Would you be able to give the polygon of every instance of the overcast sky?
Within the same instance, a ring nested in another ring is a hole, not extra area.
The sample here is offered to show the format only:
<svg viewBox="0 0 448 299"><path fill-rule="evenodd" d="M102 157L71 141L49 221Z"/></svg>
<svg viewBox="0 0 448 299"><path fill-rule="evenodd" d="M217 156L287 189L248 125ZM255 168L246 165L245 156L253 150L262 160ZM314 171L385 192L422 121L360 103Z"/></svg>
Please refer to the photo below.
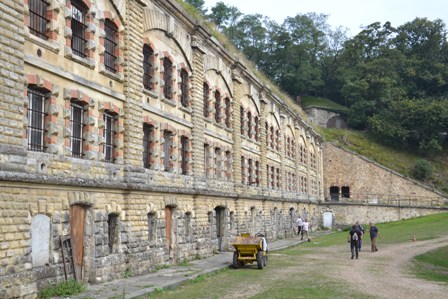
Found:
<svg viewBox="0 0 448 299"><path fill-rule="evenodd" d="M360 30L360 26L365 26L377 21L383 24L387 21L391 22L393 27L397 27L418 17L422 18L425 17L432 21L439 18L443 20L446 25L448 22L448 0L205 0L205 6L209 9L214 6L217 2L221 1L230 6L236 6L239 10L245 14L253 14L258 13L267 16L281 24L286 17L309 12L314 12L329 15L328 24L334 28L338 26L348 27L350 35L356 35Z"/></svg>

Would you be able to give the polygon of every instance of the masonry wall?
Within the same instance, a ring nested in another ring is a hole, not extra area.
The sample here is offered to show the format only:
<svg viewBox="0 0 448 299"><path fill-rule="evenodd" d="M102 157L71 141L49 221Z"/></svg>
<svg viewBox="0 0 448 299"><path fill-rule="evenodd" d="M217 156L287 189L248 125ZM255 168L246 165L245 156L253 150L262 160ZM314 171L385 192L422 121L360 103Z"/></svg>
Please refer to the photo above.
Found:
<svg viewBox="0 0 448 299"><path fill-rule="evenodd" d="M338 201L345 202L352 202L378 204L385 204L407 206L441 206L447 199L440 193L420 183L391 170L362 156L338 147L329 143L325 143L324 148L324 169L325 201L331 201L330 187L339 187ZM349 187L349 197L344 197L342 190L343 187Z"/></svg>
<svg viewBox="0 0 448 299"><path fill-rule="evenodd" d="M84 54L78 56L73 45L73 17L78 15L70 1L49 1L45 15L46 25L40 28L45 38L38 36L29 29L32 16L28 0L1 3L0 143L0 298L35 298L40 289L72 277L84 282L99 283L120 278L124 275L140 275L164 265L209 256L221 250L229 250L232 238L243 232L264 233L270 240L294 235L294 222L299 213L318 226L317 203L323 199L322 139L302 120L298 109L274 93L247 68L242 60L223 47L202 24L192 18L173 0L136 1L130 0L83 2L85 29ZM42 138L42 147L37 151L29 145L35 124L31 116L33 92L44 99ZM74 150L75 140L73 103L82 108L81 153L76 157ZM145 45L152 51L148 64L150 80L143 85ZM113 53L109 53L106 37L107 26L115 28ZM107 140L107 114L111 117L114 130L112 144ZM71 242L73 264L62 251L67 237ZM151 125L151 136L145 141L143 129ZM107 65L106 55L115 56L113 65ZM183 154L181 140L188 140ZM111 156L107 155L107 146L113 149ZM187 85L181 80L186 72ZM146 150L151 152L150 158L145 156ZM172 67L166 69L167 60ZM205 93L204 84L210 89Z"/></svg>

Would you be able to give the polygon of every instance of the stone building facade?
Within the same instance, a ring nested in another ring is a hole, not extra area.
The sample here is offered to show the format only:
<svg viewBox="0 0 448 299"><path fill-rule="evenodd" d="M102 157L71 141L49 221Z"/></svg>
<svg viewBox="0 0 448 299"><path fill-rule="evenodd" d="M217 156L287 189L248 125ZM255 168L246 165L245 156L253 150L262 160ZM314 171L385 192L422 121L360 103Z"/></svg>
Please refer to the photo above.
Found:
<svg viewBox="0 0 448 299"><path fill-rule="evenodd" d="M264 233L270 239L291 236L297 213L319 224L318 202L323 199L323 152L321 139L302 119L296 109L269 88L239 58L223 47L201 23L190 17L175 0L11 0L0 3L0 193L0 298L33 298L42 287L72 277L85 282L98 283L119 278L125 273L136 275L146 273L161 265L211 255L217 251L229 249L231 237L243 232Z"/></svg>

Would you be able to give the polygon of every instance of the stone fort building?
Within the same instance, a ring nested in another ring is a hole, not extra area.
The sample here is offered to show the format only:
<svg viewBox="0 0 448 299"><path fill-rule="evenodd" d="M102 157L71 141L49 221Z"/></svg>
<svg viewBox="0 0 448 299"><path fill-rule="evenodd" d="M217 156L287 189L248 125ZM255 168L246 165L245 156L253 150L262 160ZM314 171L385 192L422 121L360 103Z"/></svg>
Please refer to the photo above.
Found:
<svg viewBox="0 0 448 299"><path fill-rule="evenodd" d="M354 175L346 177L335 169L349 160L368 173L379 167L324 143L321 137L305 122L300 110L290 100L275 92L249 68L247 63L231 50L225 48L201 22L193 18L174 0L4 0L0 5L0 298L34 298L41 287L72 277L85 282L98 283L121 278L123 273L144 274L162 265L211 255L217 251L228 250L232 236L245 232L262 232L270 239L292 236L297 215L308 218L315 227L322 226L324 214L331 215L331 224L344 224L353 220L350 211L354 197L341 189L356 186ZM399 185L414 190L414 194L442 199L441 195L403 178L398 178ZM438 209L414 209L403 215L382 213L384 221L438 212ZM375 212L361 201L355 206L367 220ZM331 156L325 158L326 147ZM399 177L386 169L390 176ZM379 212L381 205L372 209Z"/></svg>

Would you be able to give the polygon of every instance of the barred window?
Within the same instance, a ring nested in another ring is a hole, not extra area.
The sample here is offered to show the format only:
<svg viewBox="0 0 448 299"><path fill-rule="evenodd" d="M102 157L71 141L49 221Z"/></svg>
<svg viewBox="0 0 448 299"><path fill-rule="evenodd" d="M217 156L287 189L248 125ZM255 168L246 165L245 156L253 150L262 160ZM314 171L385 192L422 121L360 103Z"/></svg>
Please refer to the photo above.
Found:
<svg viewBox="0 0 448 299"><path fill-rule="evenodd" d="M71 143L71 147L72 157L78 158L82 158L83 154L83 139L84 119L84 115L85 111L82 103L76 99L72 99L71 102L71 139L70 137Z"/></svg>
<svg viewBox="0 0 448 299"><path fill-rule="evenodd" d="M208 84L204 83L203 86L203 93L204 109L203 113L206 118L209 116L209 111L208 113L209 105L209 99L208 99L210 91Z"/></svg>
<svg viewBox="0 0 448 299"><path fill-rule="evenodd" d="M248 112L247 115L248 129L247 136L250 138L252 138L252 129L251 131L252 127L252 116L250 112Z"/></svg>
<svg viewBox="0 0 448 299"><path fill-rule="evenodd" d="M182 68L180 76L181 78L181 105L184 107L188 107L188 74L186 70Z"/></svg>
<svg viewBox="0 0 448 299"><path fill-rule="evenodd" d="M154 145L153 137L155 129L154 126L148 124L144 124L143 127L143 134L144 132L143 141L143 163L145 168L150 169L153 163Z"/></svg>
<svg viewBox="0 0 448 299"><path fill-rule="evenodd" d="M163 76L164 84L164 97L167 99L172 99L172 63L169 58L164 58L163 62L164 70Z"/></svg>
<svg viewBox="0 0 448 299"><path fill-rule="evenodd" d="M243 134L244 134L244 108L242 107L240 107L240 127L241 127L240 131L241 129L240 133Z"/></svg>
<svg viewBox="0 0 448 299"><path fill-rule="evenodd" d="M210 165L209 152L210 146L208 144L204 144L204 164L205 168L204 170L206 178L210 177L209 176L209 169Z"/></svg>
<svg viewBox="0 0 448 299"><path fill-rule="evenodd" d="M109 19L105 19L105 35L104 44L105 48L104 57L104 63L106 70L114 73L117 72L116 65L116 59L117 35L118 29L115 23Z"/></svg>
<svg viewBox="0 0 448 299"><path fill-rule="evenodd" d="M86 56L85 49L86 42L85 33L86 31L85 16L88 10L84 3L79 0L74 0L71 2L72 8L72 12L71 27L72 31L71 46L73 53L74 54L83 58L87 57Z"/></svg>
<svg viewBox="0 0 448 299"><path fill-rule="evenodd" d="M172 142L172 132L167 130L164 130L163 134L164 142L163 146L164 156L164 171L168 172L172 170L172 163L171 163L173 147Z"/></svg>
<svg viewBox="0 0 448 299"><path fill-rule="evenodd" d="M187 137L183 136L181 138L181 174L183 175L187 175L188 173L188 162L187 157L188 147L188 143L189 139Z"/></svg>
<svg viewBox="0 0 448 299"><path fill-rule="evenodd" d="M217 90L215 93L215 120L218 124L220 122L221 116L221 96L219 92Z"/></svg>
<svg viewBox="0 0 448 299"><path fill-rule="evenodd" d="M28 146L28 150L35 151L44 152L44 144L45 122L45 103L46 97L43 90L29 87L28 90L28 125L27 132Z"/></svg>
<svg viewBox="0 0 448 299"><path fill-rule="evenodd" d="M232 155L230 151L226 151L225 153L226 159L226 169L227 179L229 179L231 178L232 170Z"/></svg>
<svg viewBox="0 0 448 299"><path fill-rule="evenodd" d="M246 177L245 166L245 160L244 156L241 156L241 174L242 184L245 184Z"/></svg>
<svg viewBox="0 0 448 299"><path fill-rule="evenodd" d="M114 142L116 132L115 131L115 126L114 115L109 112L105 112L103 115L104 123L105 127L104 128L103 134L104 140L105 141L103 151L105 158L105 162L112 163L114 162Z"/></svg>
<svg viewBox="0 0 448 299"><path fill-rule="evenodd" d="M151 83L153 76L153 67L152 67L154 52L152 48L148 45L145 44L143 48L143 57L144 55L143 64L143 68L144 72L143 77L143 84L144 88L148 90L152 90L152 81Z"/></svg>
<svg viewBox="0 0 448 299"><path fill-rule="evenodd" d="M225 123L227 128L230 128L231 126L231 102L229 98L226 98L225 101Z"/></svg>
<svg viewBox="0 0 448 299"><path fill-rule="evenodd" d="M256 175L255 180L256 186L259 186L260 184L260 165L259 161L256 161L255 164L255 177Z"/></svg>
<svg viewBox="0 0 448 299"><path fill-rule="evenodd" d="M46 17L46 12L49 5L48 1L42 0L29 0L29 25L30 33L39 37L40 38L47 40L48 38L46 34L47 28L47 23L50 21Z"/></svg>
<svg viewBox="0 0 448 299"><path fill-rule="evenodd" d="M254 183L253 178L253 163L252 159L248 159L248 180L247 184L250 186Z"/></svg>

